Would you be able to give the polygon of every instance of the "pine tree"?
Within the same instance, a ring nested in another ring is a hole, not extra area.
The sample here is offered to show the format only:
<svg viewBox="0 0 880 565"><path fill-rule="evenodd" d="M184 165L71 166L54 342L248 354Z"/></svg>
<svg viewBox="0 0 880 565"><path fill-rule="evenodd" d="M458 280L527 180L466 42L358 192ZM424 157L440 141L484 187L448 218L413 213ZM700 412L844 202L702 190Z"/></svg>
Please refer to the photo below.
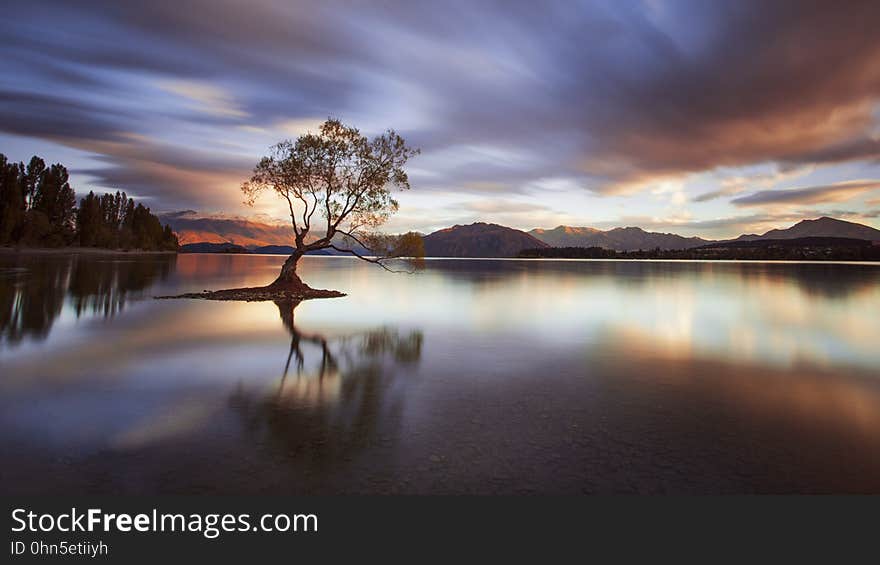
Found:
<svg viewBox="0 0 880 565"><path fill-rule="evenodd" d="M137 204L122 191L98 195L91 191L81 199L77 209L75 193L69 182L69 173L62 164L54 164L47 168L43 159L33 156L27 165L9 162L5 155L0 154L0 245L61 246L76 244L83 247L176 251L179 245L177 238L169 226L163 226L158 218L144 204Z"/></svg>
<svg viewBox="0 0 880 565"><path fill-rule="evenodd" d="M15 243L20 236L24 220L25 204L22 182L22 178L24 174L23 165L9 162L4 154L0 154L0 245Z"/></svg>

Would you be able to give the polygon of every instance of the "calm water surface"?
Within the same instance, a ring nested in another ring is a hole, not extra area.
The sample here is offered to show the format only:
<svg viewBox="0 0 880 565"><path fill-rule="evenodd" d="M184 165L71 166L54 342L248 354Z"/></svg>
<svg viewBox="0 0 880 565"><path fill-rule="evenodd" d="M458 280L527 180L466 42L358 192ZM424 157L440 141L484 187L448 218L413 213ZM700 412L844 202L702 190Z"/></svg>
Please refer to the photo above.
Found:
<svg viewBox="0 0 880 565"><path fill-rule="evenodd" d="M392 274L349 258L305 258L301 276L314 287L344 290L348 297L292 304L154 300L155 295L264 284L274 277L284 257L200 255L162 256L60 256L4 254L0 264L0 493L313 493L880 492L880 265L807 264L429 260L419 275Z"/></svg>

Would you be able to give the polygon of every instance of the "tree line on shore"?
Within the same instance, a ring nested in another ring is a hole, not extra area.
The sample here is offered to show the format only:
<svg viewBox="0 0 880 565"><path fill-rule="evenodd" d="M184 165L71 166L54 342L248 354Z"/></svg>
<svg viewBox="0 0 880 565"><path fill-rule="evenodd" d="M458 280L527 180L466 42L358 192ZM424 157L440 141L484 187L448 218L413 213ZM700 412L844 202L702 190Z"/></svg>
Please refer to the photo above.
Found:
<svg viewBox="0 0 880 565"><path fill-rule="evenodd" d="M767 240L735 242L677 250L666 250L658 248L650 250L620 251L599 247L557 247L526 249L519 252L518 257L537 259L557 259L561 258L582 259L621 259L690 260L719 260L806 261L828 260L833 261L880 261L880 244L865 240L831 237L807 237L787 240Z"/></svg>
<svg viewBox="0 0 880 565"><path fill-rule="evenodd" d="M123 192L96 194L90 191L77 205L75 193L69 182L69 173L62 164L47 165L41 157L33 156L26 166L23 162L13 162L0 152L0 245L11 245L31 247L54 247L73 246L156 251L175 251L178 247L177 237L168 225L163 226L157 217L141 203L136 203Z"/></svg>

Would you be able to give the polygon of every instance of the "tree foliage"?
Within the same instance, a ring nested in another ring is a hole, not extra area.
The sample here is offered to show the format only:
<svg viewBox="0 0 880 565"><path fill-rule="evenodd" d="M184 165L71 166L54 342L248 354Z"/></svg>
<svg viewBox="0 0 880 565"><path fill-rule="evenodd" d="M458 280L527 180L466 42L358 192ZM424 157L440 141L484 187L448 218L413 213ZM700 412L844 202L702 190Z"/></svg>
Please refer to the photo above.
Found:
<svg viewBox="0 0 880 565"><path fill-rule="evenodd" d="M178 246L177 238L168 225L163 227L158 218L146 207L141 202L137 204L123 192L118 191L114 194L106 193L100 197L91 192L80 201L77 220L79 244L84 247L94 247L149 250L153 251L176 250Z"/></svg>
<svg viewBox="0 0 880 565"><path fill-rule="evenodd" d="M69 245L75 239L75 194L69 183L68 170L58 163L47 167L41 158L34 156L27 165L8 161L5 155L0 154L0 244L20 243L27 245L58 246Z"/></svg>
<svg viewBox="0 0 880 565"><path fill-rule="evenodd" d="M371 139L336 119L327 119L316 134L308 133L293 141L282 141L271 148L271 154L261 159L249 180L241 188L251 206L257 197L266 190L272 191L287 203L295 247L294 260L310 251L330 248L379 264L386 259L405 256L418 252L411 235L398 238L398 242L391 242L388 236L379 236L374 233L399 207L391 192L391 188L410 189L410 184L403 165L419 151L407 146L403 138L391 129Z"/></svg>
<svg viewBox="0 0 880 565"><path fill-rule="evenodd" d="M176 250L178 246L177 238L168 226L163 227L158 218L141 204L136 204L123 193L97 195L92 192L82 199L77 210L75 193L69 182L69 173L63 165L55 164L47 167L43 159L33 156L28 164L10 162L5 155L0 154L0 245L11 245L57 247L77 244L84 247L95 247L150 250Z"/></svg>

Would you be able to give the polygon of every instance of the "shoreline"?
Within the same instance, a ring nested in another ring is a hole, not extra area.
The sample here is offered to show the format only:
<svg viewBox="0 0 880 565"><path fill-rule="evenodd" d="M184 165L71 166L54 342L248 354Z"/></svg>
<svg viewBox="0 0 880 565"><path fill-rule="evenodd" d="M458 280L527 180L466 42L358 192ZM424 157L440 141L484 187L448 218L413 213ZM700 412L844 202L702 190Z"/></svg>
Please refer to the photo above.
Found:
<svg viewBox="0 0 880 565"><path fill-rule="evenodd" d="M130 250L99 248L65 247L53 248L25 247L16 247L2 246L0 249L0 254L24 254L47 255L68 255L72 254L95 255L165 255L178 254L178 251L160 251Z"/></svg>
<svg viewBox="0 0 880 565"><path fill-rule="evenodd" d="M539 257L440 257L423 257L427 261L518 261L541 262L668 262L691 263L747 263L806 264L853 264L880 265L880 261L864 260L814 259L744 259L712 258L688 259L664 258L593 258ZM281 254L251 253L204 253L194 252L127 250L116 249L71 247L53 248L40 248L0 246L0 255L28 254L37 255L68 255L73 254L92 255L233 255L287 257ZM311 258L328 258L357 259L353 257L339 255L307 255Z"/></svg>

